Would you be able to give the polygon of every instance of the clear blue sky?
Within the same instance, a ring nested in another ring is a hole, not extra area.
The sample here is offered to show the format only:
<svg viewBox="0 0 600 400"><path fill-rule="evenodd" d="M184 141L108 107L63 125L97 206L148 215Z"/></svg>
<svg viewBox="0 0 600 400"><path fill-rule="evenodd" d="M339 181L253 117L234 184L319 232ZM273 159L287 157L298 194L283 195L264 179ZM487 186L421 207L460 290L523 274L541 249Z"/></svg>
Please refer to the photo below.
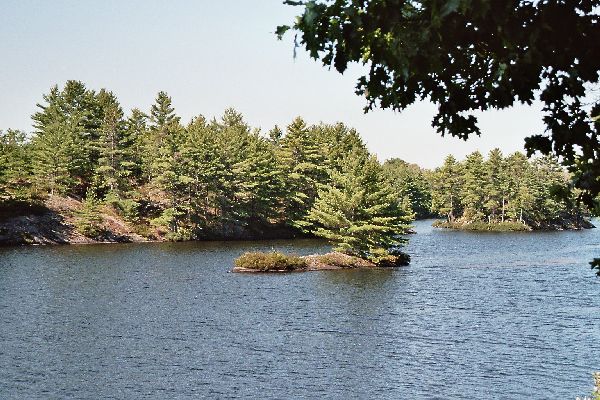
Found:
<svg viewBox="0 0 600 400"><path fill-rule="evenodd" d="M2 0L0 4L0 53L2 61L0 80L0 129L14 128L32 131L30 116L51 86L72 79L82 80L89 88L98 89L105 87L116 94L127 111L135 106L147 111L159 90L165 90L171 95L177 112L186 121L198 113L210 117L221 115L224 109L231 106L242 112L248 123L268 131L275 123L285 127L296 115L303 116L309 123L341 121L358 129L370 149L382 160L395 156L428 167L438 166L449 152L460 158L477 149L484 153L497 146L506 153L523 149L523 137L543 131L539 105L485 113L479 117L483 135L465 142L450 137L442 138L429 126L435 110L431 103L416 104L402 113L378 110L365 115L362 110L366 102L353 93L359 68L352 68L342 76L321 66L300 50L294 61L291 34L283 41L277 41L273 33L276 25L291 22L296 11L293 7L283 5L281 0L164 1Z"/></svg>

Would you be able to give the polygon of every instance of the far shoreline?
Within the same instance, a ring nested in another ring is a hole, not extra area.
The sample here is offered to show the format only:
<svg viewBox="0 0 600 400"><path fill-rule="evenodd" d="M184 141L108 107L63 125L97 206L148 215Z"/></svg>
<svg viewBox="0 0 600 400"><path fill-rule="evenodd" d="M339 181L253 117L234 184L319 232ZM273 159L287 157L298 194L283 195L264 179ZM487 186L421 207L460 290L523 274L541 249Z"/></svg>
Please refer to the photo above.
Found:
<svg viewBox="0 0 600 400"><path fill-rule="evenodd" d="M485 222L466 222L456 221L452 222L445 220L439 219L433 222L432 226L436 228L448 230L471 232L488 232L492 233L513 232L511 233L520 232L526 233L529 232L549 232L572 231L579 231L587 229L594 229L597 227L588 219L583 219L578 221L570 219L566 219L544 222L537 225L531 225L521 222L508 221L504 222L495 222L491 223Z"/></svg>
<svg viewBox="0 0 600 400"><path fill-rule="evenodd" d="M166 234L157 230L149 237L136 233L136 223L128 222L108 208L102 213L103 225L103 233L96 238L87 237L77 230L73 215L76 210L81 207L81 202L71 199L50 198L44 205L23 209L11 215L0 215L0 247L60 245L108 244L131 243L160 243L226 241L244 241L310 239L315 237L292 228L280 225L250 226L232 226L228 231L214 232L206 232L204 236L186 240L169 240ZM451 224L444 219L428 218L421 218L415 221L431 221L434 228L476 233L505 232L541 232L589 229L596 228L591 221L586 219L579 221L565 220L550 226L533 228L523 224L517 223L519 229L503 229L513 227L514 222L502 226L494 223L490 224L486 222L474 224L455 223ZM412 230L407 234L417 234Z"/></svg>

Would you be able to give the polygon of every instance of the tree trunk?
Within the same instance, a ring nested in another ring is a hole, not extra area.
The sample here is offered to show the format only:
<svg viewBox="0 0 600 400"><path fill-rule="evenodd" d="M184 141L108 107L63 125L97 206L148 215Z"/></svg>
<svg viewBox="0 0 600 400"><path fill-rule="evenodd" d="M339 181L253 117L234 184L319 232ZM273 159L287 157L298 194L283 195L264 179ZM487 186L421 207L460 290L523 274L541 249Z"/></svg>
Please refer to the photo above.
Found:
<svg viewBox="0 0 600 400"><path fill-rule="evenodd" d="M522 224L523 222L523 211L521 207L520 212L519 220Z"/></svg>

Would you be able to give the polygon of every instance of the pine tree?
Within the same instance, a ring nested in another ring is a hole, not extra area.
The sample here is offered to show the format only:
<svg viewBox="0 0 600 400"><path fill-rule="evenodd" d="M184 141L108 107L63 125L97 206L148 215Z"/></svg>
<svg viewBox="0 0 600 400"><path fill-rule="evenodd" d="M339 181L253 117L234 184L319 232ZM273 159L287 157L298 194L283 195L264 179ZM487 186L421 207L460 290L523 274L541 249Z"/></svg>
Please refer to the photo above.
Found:
<svg viewBox="0 0 600 400"><path fill-rule="evenodd" d="M162 91L157 94L155 102L151 107L149 119L148 133L144 139L143 152L143 167L147 175L147 179L149 182L156 179L163 171L164 157L170 157L168 153L172 151L174 142L173 140L177 133L181 133L180 118L175 114L171 99L166 92Z"/></svg>
<svg viewBox="0 0 600 400"><path fill-rule="evenodd" d="M78 133L70 127L60 123L54 123L44 127L44 131L37 134L33 139L33 155L32 153L34 177L37 187L47 191L52 195L69 195L74 193L75 189L78 185L77 166L77 148L79 143L78 138Z"/></svg>
<svg viewBox="0 0 600 400"><path fill-rule="evenodd" d="M481 221L484 216L484 209L483 205L485 201L485 193L483 185L485 181L484 161L480 152L476 151L468 155L464 163L463 171L464 173L463 177L464 181L461 196L461 201L464 206L463 214L462 218L469 222Z"/></svg>
<svg viewBox="0 0 600 400"><path fill-rule="evenodd" d="M145 149L147 157L145 161L150 174L150 184L156 191L156 196L167 203L167 208L163 210L161 217L155 220L155 224L168 227L169 232L175 239L179 239L179 220L182 214L180 207L189 178L183 174L183 167L180 149L184 138L183 129L179 122L180 118L175 114L171 98L163 91L159 92L155 101L151 108L149 134Z"/></svg>
<svg viewBox="0 0 600 400"><path fill-rule="evenodd" d="M340 169L336 166L346 157L346 155L355 151L365 154L369 153L363 141L360 137L356 130L348 127L342 123L337 123L332 125L322 123L312 127L310 130L316 141L321 153L323 153L326 159L325 166Z"/></svg>
<svg viewBox="0 0 600 400"><path fill-rule="evenodd" d="M45 104L38 104L40 110L32 116L36 130L33 140L34 144L34 159L37 182L43 182L46 178L50 179L50 184L41 186L50 186L51 193L57 190L60 194L82 196L90 185L98 158L95 143L99 136L98 130L100 123L97 117L99 106L94 92L86 89L85 85L78 81L67 81L61 92L56 85L51 89L49 94L43 96ZM57 167L58 171L52 171L52 167ZM58 160L51 161L52 157Z"/></svg>
<svg viewBox="0 0 600 400"><path fill-rule="evenodd" d="M532 184L535 195L534 203L530 213L535 220L540 221L548 221L560 219L561 215L567 213L570 189L568 185L568 177L554 156L545 156L533 161L532 166L532 171L533 177Z"/></svg>
<svg viewBox="0 0 600 400"><path fill-rule="evenodd" d="M415 214L416 218L426 218L431 216L431 187L430 183L425 176L425 171L415 164L409 164L402 160L396 158L386 161L383 165L384 171L392 187L397 194L399 201L407 201L410 205L410 207Z"/></svg>
<svg viewBox="0 0 600 400"><path fill-rule="evenodd" d="M269 132L268 136L270 141L275 144L278 144L283 135L283 131L280 129L278 125L275 125Z"/></svg>
<svg viewBox="0 0 600 400"><path fill-rule="evenodd" d="M445 160L443 166L435 170L432 176L432 210L442 215L446 215L448 222L452 222L462 214L461 194L463 190L462 173L462 167L452 155L448 155Z"/></svg>
<svg viewBox="0 0 600 400"><path fill-rule="evenodd" d="M519 152L516 152L507 158L507 165L509 186L510 190L508 196L508 207L507 212L509 217L513 220L523 223L524 221L523 217L533 205L534 199L532 192L533 183L530 165L525 155Z"/></svg>
<svg viewBox="0 0 600 400"><path fill-rule="evenodd" d="M341 163L341 170L330 169L331 184L323 187L319 190L318 197L306 218L306 226L314 234L327 239L336 244L336 250L371 260L378 264L394 258L392 255L405 240L399 236L408 232L410 219L407 210L403 209L392 189L387 183L380 165L373 156L366 157L353 151Z"/></svg>
<svg viewBox="0 0 600 400"><path fill-rule="evenodd" d="M250 135L246 144L244 158L235 165L233 169L238 183L238 195L245 200L238 206L243 213L247 221L253 223L265 224L272 218L277 217L275 210L280 205L277 196L281 189L282 182L280 172L275 168L276 160L273 146L256 133Z"/></svg>
<svg viewBox="0 0 600 400"><path fill-rule="evenodd" d="M506 200L506 194L507 188L505 183L506 179L505 172L506 168L503 156L500 150L496 148L490 151L488 158L484 163L484 179L483 189L485 194L484 198L485 200L483 205L484 209L484 213L488 219L488 224L496 220L499 214L502 222L504 221Z"/></svg>
<svg viewBox="0 0 600 400"><path fill-rule="evenodd" d="M304 223L304 219L315 200L319 185L327 181L325 157L320 147L315 134L310 130L302 119L298 117L287 127L286 135L281 139L277 154L277 162L281 175L285 177L285 181L287 194L284 206L284 213L293 226L302 227Z"/></svg>
<svg viewBox="0 0 600 400"><path fill-rule="evenodd" d="M115 97L111 94L106 96L105 104L103 107L104 116L99 129L100 133L95 149L98 154L98 162L95 172L95 186L104 194L111 193L119 198L124 188L124 173L122 164L123 160L123 135L124 127L123 112Z"/></svg>
<svg viewBox="0 0 600 400"><path fill-rule="evenodd" d="M93 190L88 190L84 199L81 210L77 211L76 214L75 224L80 233L81 233L85 236L92 238L96 238L103 232L102 223L102 218L99 211L99 202Z"/></svg>
<svg viewBox="0 0 600 400"><path fill-rule="evenodd" d="M121 165L121 172L123 179L127 182L127 186L132 189L145 183L143 180L143 160L144 142L148 132L147 123L148 116L135 107L129 116L125 121L121 139L122 158Z"/></svg>
<svg viewBox="0 0 600 400"><path fill-rule="evenodd" d="M26 140L25 132L9 129L5 132L0 131L0 203L10 201L29 201L33 200L34 194L31 187L31 160L30 147Z"/></svg>
<svg viewBox="0 0 600 400"><path fill-rule="evenodd" d="M193 119L186 128L184 141L181 148L183 175L188 177L185 199L183 207L188 227L194 236L198 236L207 230L219 230L214 226L219 223L215 220L215 212L219 208L218 199L222 196L221 191L224 184L226 172L225 164L217 143L215 132L207 123L204 117L200 116Z"/></svg>

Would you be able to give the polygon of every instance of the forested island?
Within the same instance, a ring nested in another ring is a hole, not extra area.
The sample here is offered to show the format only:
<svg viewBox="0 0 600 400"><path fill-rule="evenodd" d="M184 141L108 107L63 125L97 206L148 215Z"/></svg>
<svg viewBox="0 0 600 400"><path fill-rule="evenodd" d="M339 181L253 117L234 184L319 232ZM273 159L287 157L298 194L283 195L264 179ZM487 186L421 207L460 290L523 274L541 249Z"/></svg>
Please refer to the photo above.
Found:
<svg viewBox="0 0 600 400"><path fill-rule="evenodd" d="M221 118L209 120L199 115L184 125L176 114L169 96L161 91L147 114L135 108L126 116L115 95L107 90L93 91L78 81L68 81L63 88L53 87L32 117L35 130L32 135L10 129L1 134L0 197L2 213L0 240L5 243L24 243L151 240L248 239L317 235L337 243L337 249L376 262L392 262L413 217L409 206L398 199L377 159L369 152L356 131L340 123L308 126L302 118L296 118L283 130L276 126L267 133L250 127L236 110L227 109Z"/></svg>
<svg viewBox="0 0 600 400"><path fill-rule="evenodd" d="M559 229L588 227L585 211L577 202L577 192L570 188L569 177L552 157L529 160L520 152L504 157L498 149L491 152L487 160L477 151L461 163L449 156L442 167L429 171L395 158L382 164L369 151L356 131L342 123L309 125L299 116L283 129L276 126L266 132L248 125L240 113L228 108L220 118L207 119L202 114L183 124L166 92L159 92L148 113L135 109L126 115L114 94L107 90L92 91L79 81L68 81L63 88L52 87L32 117L35 132L29 133L10 129L0 132L0 242L6 244L120 241L283 238L310 235L330 239L339 251L379 264L406 263L406 258L399 250L413 218L446 217L445 227L488 230Z"/></svg>
<svg viewBox="0 0 600 400"><path fill-rule="evenodd" d="M422 169L415 165L396 159L386 161L383 166L387 173L396 192L409 203L417 218L443 217L446 221L437 221L436 226L455 229L500 231L581 229L594 227L589 221L589 212L578 200L579 191L572 187L570 176L551 155L530 160L522 153L516 152L506 157L497 148L489 152L487 159L479 152L470 153L463 162L459 162L451 155L447 156L442 166L432 171Z"/></svg>

